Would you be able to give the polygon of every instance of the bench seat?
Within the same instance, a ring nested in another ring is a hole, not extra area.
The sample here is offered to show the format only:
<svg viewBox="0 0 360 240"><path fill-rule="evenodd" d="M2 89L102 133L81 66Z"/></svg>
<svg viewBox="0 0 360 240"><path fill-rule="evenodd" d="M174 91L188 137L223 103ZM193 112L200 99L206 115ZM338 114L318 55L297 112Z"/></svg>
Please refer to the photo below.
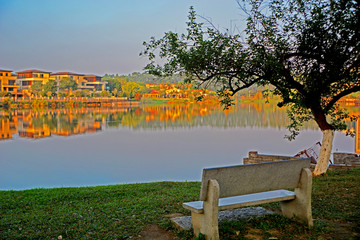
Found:
<svg viewBox="0 0 360 240"><path fill-rule="evenodd" d="M270 191L251 194L242 195L233 197L219 198L219 211L226 210L230 210L236 208L257 205L266 203L282 201L291 200L295 199L295 194L293 191L283 190L273 190L275 191ZM189 202L183 203L183 207L187 209L200 214L204 214L203 205L203 201L195 201L193 202Z"/></svg>

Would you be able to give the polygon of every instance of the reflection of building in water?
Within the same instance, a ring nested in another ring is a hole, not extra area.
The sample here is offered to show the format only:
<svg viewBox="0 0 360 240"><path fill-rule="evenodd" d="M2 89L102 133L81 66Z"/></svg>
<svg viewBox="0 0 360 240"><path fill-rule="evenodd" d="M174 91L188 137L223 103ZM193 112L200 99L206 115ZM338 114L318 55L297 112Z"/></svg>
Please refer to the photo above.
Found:
<svg viewBox="0 0 360 240"><path fill-rule="evenodd" d="M355 142L356 146L355 147L355 151L356 153L360 153L360 118L358 118L356 124L356 138Z"/></svg>
<svg viewBox="0 0 360 240"><path fill-rule="evenodd" d="M49 128L45 125L43 128L39 128L29 127L24 130L19 131L19 135L20 137L37 138L43 138L51 136L51 133Z"/></svg>
<svg viewBox="0 0 360 240"><path fill-rule="evenodd" d="M17 117L14 117L10 119L8 118L4 119L0 119L0 140L5 139L11 139L13 134L17 133Z"/></svg>
<svg viewBox="0 0 360 240"><path fill-rule="evenodd" d="M18 132L20 137L35 138L43 138L51 136L51 132L49 126L42 124L42 126L35 127L31 122L25 122L23 120L19 126L19 130Z"/></svg>
<svg viewBox="0 0 360 240"><path fill-rule="evenodd" d="M57 134L55 135L67 136L85 133L89 133L99 131L101 130L101 121L90 121L92 122L86 121L79 121L71 127L67 126L65 127L60 124L59 125L57 128L52 131L52 133Z"/></svg>

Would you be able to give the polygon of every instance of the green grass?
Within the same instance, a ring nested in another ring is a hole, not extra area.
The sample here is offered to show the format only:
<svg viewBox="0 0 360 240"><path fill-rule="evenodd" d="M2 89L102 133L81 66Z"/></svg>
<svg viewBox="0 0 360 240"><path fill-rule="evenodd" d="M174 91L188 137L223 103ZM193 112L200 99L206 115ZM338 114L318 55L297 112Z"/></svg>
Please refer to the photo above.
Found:
<svg viewBox="0 0 360 240"><path fill-rule="evenodd" d="M191 231L185 232L177 231L163 215L174 213L182 213L186 215L191 214L181 207L182 202L187 201L198 200L200 184L196 182L161 182L153 183L91 187L71 188L37 189L21 191L0 191L0 239L57 239L60 235L65 239L136 239L140 233L145 227L155 223L178 234L179 239L191 239L193 236ZM329 172L327 177L321 177L313 179L313 195L312 208L315 228L311 229L285 218L280 215L273 215L246 221L234 221L225 223L220 226L221 239L267 239L274 237L281 239L354 239L360 236L354 234L360 231L360 169ZM279 210L279 204L269 204L265 206L274 210Z"/></svg>
<svg viewBox="0 0 360 240"><path fill-rule="evenodd" d="M110 186L75 188L39 189L20 191L0 191L0 239L54 239L61 235L66 239L123 239L138 235L144 226L160 221L165 214L182 211L181 200L189 201L198 195L199 183L186 183L163 182L159 183L134 184Z"/></svg>

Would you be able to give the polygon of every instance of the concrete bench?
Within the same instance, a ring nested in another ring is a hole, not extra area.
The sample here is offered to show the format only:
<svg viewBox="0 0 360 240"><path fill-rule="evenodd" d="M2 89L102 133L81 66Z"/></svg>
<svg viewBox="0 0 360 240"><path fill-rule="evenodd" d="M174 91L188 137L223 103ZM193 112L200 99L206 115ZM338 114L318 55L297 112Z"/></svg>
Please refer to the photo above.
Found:
<svg viewBox="0 0 360 240"><path fill-rule="evenodd" d="M311 209L311 198L312 176L310 169L310 159L297 159L274 162L234 166L203 169L202 182L200 197L200 201L182 203L184 208L191 210L192 222L195 235L198 236L200 232L205 235L205 239L219 239L218 226L218 212L221 210L230 210L236 208L274 202L280 202L283 215L289 218L295 218L311 227L313 224ZM285 189L295 189L291 191Z"/></svg>

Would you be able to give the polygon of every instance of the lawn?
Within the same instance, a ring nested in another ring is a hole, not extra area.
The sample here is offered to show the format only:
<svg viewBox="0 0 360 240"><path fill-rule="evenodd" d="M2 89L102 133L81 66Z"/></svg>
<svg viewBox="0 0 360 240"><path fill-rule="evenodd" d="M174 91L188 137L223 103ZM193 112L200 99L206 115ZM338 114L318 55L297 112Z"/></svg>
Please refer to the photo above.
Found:
<svg viewBox="0 0 360 240"><path fill-rule="evenodd" d="M181 202L198 200L200 188L200 182L160 182L151 183L72 188L38 189L19 191L0 191L0 239L56 239L60 236L64 239L138 239L141 231L149 225L156 224L169 231L175 232L180 239L189 239L193 238L191 231L185 232L177 231L165 216L172 213L181 213L187 216L191 213L181 207ZM314 222L314 228L310 229L276 214L257 219L245 221L227 222L220 226L221 239L267 239L271 238L278 239L358 239L360 230L360 169L331 171L325 176L314 178L313 185L312 206ZM279 204L269 204L264 206L275 211L279 210Z"/></svg>

